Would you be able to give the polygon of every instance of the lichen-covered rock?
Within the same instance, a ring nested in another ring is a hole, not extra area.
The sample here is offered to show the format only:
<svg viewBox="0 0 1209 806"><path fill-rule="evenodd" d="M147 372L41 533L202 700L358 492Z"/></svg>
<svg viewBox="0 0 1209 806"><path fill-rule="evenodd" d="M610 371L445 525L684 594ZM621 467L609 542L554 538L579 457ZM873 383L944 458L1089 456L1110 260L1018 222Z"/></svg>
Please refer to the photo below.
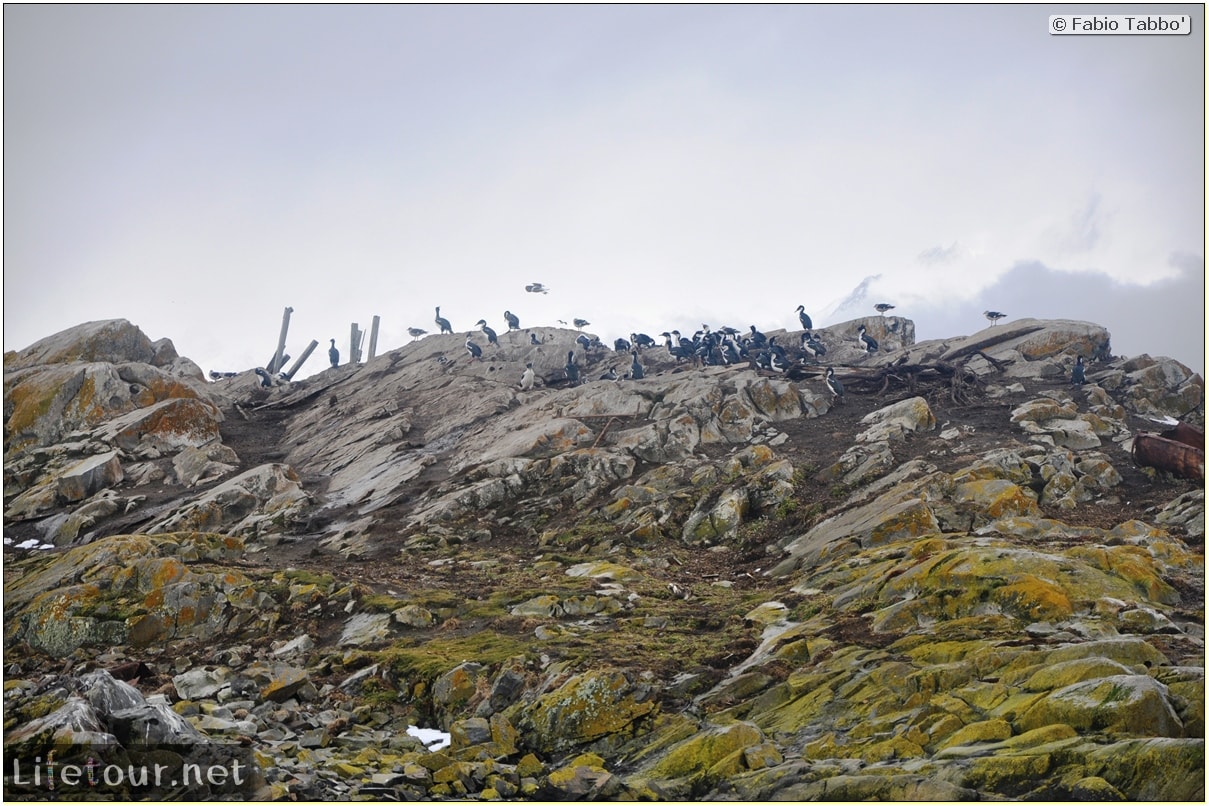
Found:
<svg viewBox="0 0 1209 806"><path fill-rule="evenodd" d="M576 675L555 690L543 695L524 715L521 730L523 744L542 753L565 751L617 733L634 731L639 721L656 711L657 704L643 687L634 685L620 670L600 670Z"/></svg>
<svg viewBox="0 0 1209 806"><path fill-rule="evenodd" d="M1019 719L1020 730L1030 730L1050 724L1067 724L1081 731L1103 731L1112 735L1182 737L1183 727L1168 700L1166 687L1146 675L1113 675L1072 684L1053 692L1024 712Z"/></svg>

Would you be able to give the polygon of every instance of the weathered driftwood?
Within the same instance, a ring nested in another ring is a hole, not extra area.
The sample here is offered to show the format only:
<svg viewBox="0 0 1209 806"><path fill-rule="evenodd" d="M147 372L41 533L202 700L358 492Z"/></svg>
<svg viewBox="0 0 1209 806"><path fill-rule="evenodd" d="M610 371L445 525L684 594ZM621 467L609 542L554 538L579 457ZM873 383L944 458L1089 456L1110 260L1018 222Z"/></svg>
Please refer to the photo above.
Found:
<svg viewBox="0 0 1209 806"><path fill-rule="evenodd" d="M1146 433L1138 434L1134 439L1132 453L1136 464L1165 471L1181 477L1200 481L1204 479L1204 433L1194 427L1180 422L1175 428L1160 434Z"/></svg>
<svg viewBox="0 0 1209 806"><path fill-rule="evenodd" d="M877 368L851 367L837 368L836 375L845 386L845 390L857 394L872 394L883 396L893 389L903 388L914 395L921 387L946 388L951 399L958 404L968 403L975 395L980 394L985 385L984 381L965 365L976 356L980 356L999 371L1003 371L1006 364L978 350L972 350L965 353L963 359L957 363L942 361L920 364L899 363ZM808 377L806 372L794 373L795 367L787 375L792 381ZM811 368L810 376L822 377L817 368Z"/></svg>

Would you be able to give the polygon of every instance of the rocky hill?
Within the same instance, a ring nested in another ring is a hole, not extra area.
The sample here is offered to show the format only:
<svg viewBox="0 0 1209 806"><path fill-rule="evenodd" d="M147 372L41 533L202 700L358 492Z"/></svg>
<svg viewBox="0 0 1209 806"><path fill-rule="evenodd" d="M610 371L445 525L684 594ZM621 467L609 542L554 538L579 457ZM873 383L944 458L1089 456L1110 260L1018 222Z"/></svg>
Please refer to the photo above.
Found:
<svg viewBox="0 0 1209 806"><path fill-rule="evenodd" d="M781 371L675 361L662 346L642 351L643 380L596 380L609 368L628 369L631 355L576 345L576 331L540 328L504 334L473 361L461 335L429 336L367 362L268 387L252 372L210 383L195 364L123 320L88 323L5 356L5 755L29 766L4 770L7 799L44 799L51 772L29 773L52 752L59 770L221 765L223 775L142 782L131 776L57 782L56 797L327 799L1204 799L1204 482L1137 465L1129 451L1136 436L1172 418L1203 426L1204 380L1170 358L1113 358L1107 331L1088 322L1022 320L965 337L916 344L910 320L873 316L818 331L829 351ZM856 347L862 323L882 344L874 355ZM562 368L573 349L584 381L571 387ZM1089 359L1086 385L1069 383L1076 354ZM847 390L836 400L822 378L830 365ZM518 388L527 363L538 377L533 390Z"/></svg>

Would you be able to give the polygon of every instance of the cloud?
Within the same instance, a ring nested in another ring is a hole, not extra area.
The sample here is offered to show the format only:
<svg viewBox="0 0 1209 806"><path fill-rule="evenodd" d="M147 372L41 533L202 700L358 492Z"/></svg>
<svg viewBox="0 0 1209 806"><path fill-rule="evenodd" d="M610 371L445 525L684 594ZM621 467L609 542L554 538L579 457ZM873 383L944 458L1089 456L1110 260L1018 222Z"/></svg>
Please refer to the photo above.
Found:
<svg viewBox="0 0 1209 806"><path fill-rule="evenodd" d="M1003 310L1010 319L1023 318L1086 320L1102 325L1109 329L1115 355L1135 355L1143 352L1175 358L1203 375L1205 363L1205 289L1203 256L1176 252L1167 260L1173 275L1148 284L1121 283L1100 272L1073 272L1057 269L1038 261L1020 261L990 286L960 304L918 305L905 314L914 320L919 341L975 332L986 326L981 313L985 309Z"/></svg>
<svg viewBox="0 0 1209 806"><path fill-rule="evenodd" d="M960 253L958 242L955 242L946 247L937 245L924 250L916 257L918 261L925 264L938 264L952 262Z"/></svg>

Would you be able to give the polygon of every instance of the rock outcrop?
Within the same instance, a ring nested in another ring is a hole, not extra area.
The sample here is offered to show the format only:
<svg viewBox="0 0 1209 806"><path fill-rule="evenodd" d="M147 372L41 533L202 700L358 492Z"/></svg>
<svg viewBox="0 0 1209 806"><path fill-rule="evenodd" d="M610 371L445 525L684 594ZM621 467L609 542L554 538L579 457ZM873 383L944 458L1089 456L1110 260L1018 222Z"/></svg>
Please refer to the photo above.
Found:
<svg viewBox="0 0 1209 806"><path fill-rule="evenodd" d="M205 768L220 776L182 789L103 781L88 793L120 798L677 800L940 799L1204 799L1204 493L1198 484L1133 464L1129 447L1138 431L1171 417L1203 425L1204 380L1170 358L1113 358L1105 328L1086 322L1021 320L964 337L917 344L910 319L870 317L814 331L829 347L822 364L802 354L784 374L755 365L697 366L657 348L643 351L644 380L592 381L631 356L575 344L575 332L550 328L504 333L479 361L468 360L460 336L429 336L367 362L264 388L251 372L208 384L195 364L121 320L85 324L5 357L5 752L84 768L89 758L128 767ZM567 350L575 350L586 382L570 387L561 373ZM9 798L37 798L39 785L5 779ZM849 388L841 402L822 383L829 364ZM1088 360L1087 384L1068 383L1076 354ZM873 355L856 346L861 323L882 345ZM59 795L84 795L78 780L58 779ZM768 332L793 354L799 332ZM533 390L518 388L526 363L540 379Z"/></svg>

